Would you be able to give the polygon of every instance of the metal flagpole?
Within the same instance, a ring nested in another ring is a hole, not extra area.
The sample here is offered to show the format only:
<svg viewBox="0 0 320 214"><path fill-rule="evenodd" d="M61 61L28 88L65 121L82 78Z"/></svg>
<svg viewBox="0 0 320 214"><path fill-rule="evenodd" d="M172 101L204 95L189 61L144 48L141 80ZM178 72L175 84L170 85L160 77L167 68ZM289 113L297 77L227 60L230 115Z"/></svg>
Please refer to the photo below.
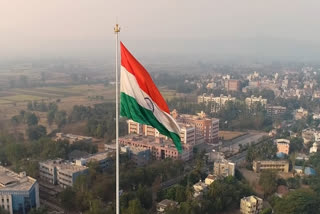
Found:
<svg viewBox="0 0 320 214"><path fill-rule="evenodd" d="M115 28L114 26L114 31L116 35L116 60L115 58L116 66L116 214L120 214L120 210L119 187L119 138L119 100L118 93L119 93L118 89L119 85L118 80L118 58L119 40L119 36L120 28L118 24L116 24Z"/></svg>

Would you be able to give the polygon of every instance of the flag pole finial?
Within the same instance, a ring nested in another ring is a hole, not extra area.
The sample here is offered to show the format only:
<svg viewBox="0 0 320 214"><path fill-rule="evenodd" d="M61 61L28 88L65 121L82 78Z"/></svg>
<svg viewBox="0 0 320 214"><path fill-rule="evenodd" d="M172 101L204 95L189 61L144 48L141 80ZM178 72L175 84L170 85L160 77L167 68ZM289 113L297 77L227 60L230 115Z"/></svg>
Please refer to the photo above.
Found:
<svg viewBox="0 0 320 214"><path fill-rule="evenodd" d="M120 31L120 28L118 24L116 24L114 28L114 32L117 33L121 32Z"/></svg>

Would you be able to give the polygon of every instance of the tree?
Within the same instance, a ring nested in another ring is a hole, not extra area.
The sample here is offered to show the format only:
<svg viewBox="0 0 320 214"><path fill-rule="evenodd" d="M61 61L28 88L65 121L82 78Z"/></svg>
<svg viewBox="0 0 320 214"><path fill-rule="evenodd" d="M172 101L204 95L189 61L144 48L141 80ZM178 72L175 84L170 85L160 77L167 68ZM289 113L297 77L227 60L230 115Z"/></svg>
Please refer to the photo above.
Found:
<svg viewBox="0 0 320 214"><path fill-rule="evenodd" d="M36 209L31 209L29 213L30 214L47 214L48 212L46 208L45 207L41 207Z"/></svg>
<svg viewBox="0 0 320 214"><path fill-rule="evenodd" d="M123 213L126 214L145 214L146 212L142 207L140 201L138 199L134 199L134 200L129 201L129 205L127 209L125 209Z"/></svg>
<svg viewBox="0 0 320 214"><path fill-rule="evenodd" d="M46 136L47 132L45 127L41 125L36 125L38 126L32 126L27 129L27 134L29 139L32 140L37 140L41 138L42 137Z"/></svg>
<svg viewBox="0 0 320 214"><path fill-rule="evenodd" d="M77 209L78 204L75 203L77 202L73 199L76 197L76 193L71 189L73 188L67 187L66 189L59 194L59 198L62 206L64 210L69 211L76 211Z"/></svg>
<svg viewBox="0 0 320 214"><path fill-rule="evenodd" d="M274 210L275 214L316 214L320 213L320 207L319 198L316 194L316 193L311 190L305 189L300 189L298 190L290 192L287 196L286 195L283 199L279 199L275 201Z"/></svg>
<svg viewBox="0 0 320 214"><path fill-rule="evenodd" d="M264 194L268 196L275 192L277 188L277 172L270 170L264 170L266 171L262 171L262 173L260 175L259 183L262 187L264 191Z"/></svg>
<svg viewBox="0 0 320 214"><path fill-rule="evenodd" d="M33 126L38 124L38 120L37 116L33 113L26 113L25 116L25 120L28 126Z"/></svg>

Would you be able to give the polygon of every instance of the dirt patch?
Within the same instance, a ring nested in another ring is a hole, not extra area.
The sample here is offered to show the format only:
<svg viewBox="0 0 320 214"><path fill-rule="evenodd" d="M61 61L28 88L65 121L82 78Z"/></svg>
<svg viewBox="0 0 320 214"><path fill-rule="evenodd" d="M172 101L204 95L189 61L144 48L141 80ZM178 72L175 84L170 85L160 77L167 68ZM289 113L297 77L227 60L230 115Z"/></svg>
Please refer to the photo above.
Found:
<svg viewBox="0 0 320 214"><path fill-rule="evenodd" d="M244 135L248 133L245 132L233 131L219 131L219 138L220 138L227 141L230 140L232 140L239 137Z"/></svg>

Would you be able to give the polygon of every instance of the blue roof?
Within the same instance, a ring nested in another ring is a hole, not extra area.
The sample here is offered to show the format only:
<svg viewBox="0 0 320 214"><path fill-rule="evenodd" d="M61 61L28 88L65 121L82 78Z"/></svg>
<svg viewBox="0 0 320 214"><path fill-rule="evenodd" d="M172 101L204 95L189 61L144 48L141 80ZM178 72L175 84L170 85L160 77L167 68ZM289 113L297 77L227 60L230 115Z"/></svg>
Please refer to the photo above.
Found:
<svg viewBox="0 0 320 214"><path fill-rule="evenodd" d="M304 174L307 175L315 175L316 173L316 171L312 168L310 167L306 167L304 171Z"/></svg>
<svg viewBox="0 0 320 214"><path fill-rule="evenodd" d="M279 158L284 158L286 154L281 152L279 153L278 153L275 155Z"/></svg>

